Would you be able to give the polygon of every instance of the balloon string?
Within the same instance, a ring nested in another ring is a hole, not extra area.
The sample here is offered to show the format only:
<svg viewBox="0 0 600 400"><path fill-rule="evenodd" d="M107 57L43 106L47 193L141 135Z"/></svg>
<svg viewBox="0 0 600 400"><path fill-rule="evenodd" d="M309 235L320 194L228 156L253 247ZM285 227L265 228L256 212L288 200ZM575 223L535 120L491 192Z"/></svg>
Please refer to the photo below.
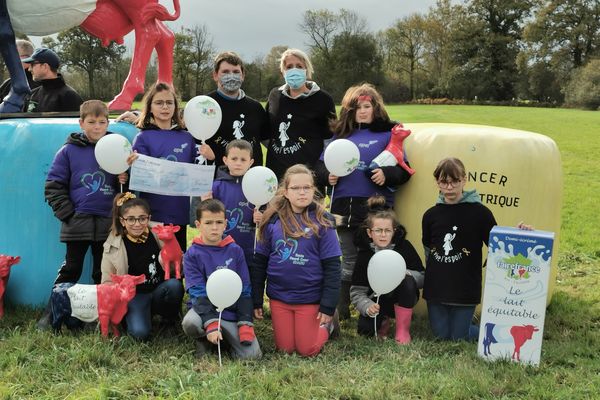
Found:
<svg viewBox="0 0 600 400"><path fill-rule="evenodd" d="M374 326L375 338L377 338L377 325L376 320L377 322L377 315L378 315L377 313L374 317ZM378 304L379 298L381 296L377 295L376 300L376 304Z"/></svg>
<svg viewBox="0 0 600 400"><path fill-rule="evenodd" d="M256 249L257 239L258 231L259 230L255 229L254 241L253 250L253 254L256 254Z"/></svg>
<svg viewBox="0 0 600 400"><path fill-rule="evenodd" d="M123 193L123 185L124 184L120 183L120 193Z"/></svg>
<svg viewBox="0 0 600 400"><path fill-rule="evenodd" d="M329 210L330 214L331 212L331 210L333 201L333 197L334 193L335 185L332 185L332 189L330 197Z"/></svg>
<svg viewBox="0 0 600 400"><path fill-rule="evenodd" d="M218 350L219 362L220 367L222 367L222 361L220 341L221 340L217 339ZM218 324L218 328L217 332L220 332L221 330L221 319L222 311L220 311L219 314Z"/></svg>

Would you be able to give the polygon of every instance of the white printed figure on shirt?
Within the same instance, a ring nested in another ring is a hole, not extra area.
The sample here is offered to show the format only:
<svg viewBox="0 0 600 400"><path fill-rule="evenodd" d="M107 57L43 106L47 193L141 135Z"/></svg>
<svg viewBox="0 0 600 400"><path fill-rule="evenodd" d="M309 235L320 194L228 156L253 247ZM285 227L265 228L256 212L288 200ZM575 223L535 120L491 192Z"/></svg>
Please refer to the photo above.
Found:
<svg viewBox="0 0 600 400"><path fill-rule="evenodd" d="M286 143L289 139L289 136L287 135L287 131L290 127L291 121L286 122L288 123L282 122L281 122L279 126L279 130L280 134L279 137L281 144L282 147L285 147ZM287 116L288 120L291 120L292 116L293 115L289 114Z"/></svg>
<svg viewBox="0 0 600 400"><path fill-rule="evenodd" d="M244 135L241 129L242 129L245 124L245 120L239 121L241 120L235 120L234 119L232 128L234 129L233 134L237 140L241 139L245 136ZM245 114L240 114L241 119L245 118Z"/></svg>
<svg viewBox="0 0 600 400"><path fill-rule="evenodd" d="M444 237L444 243L443 247L445 251L445 255L447 256L453 248L451 242L455 239L456 235L456 233L447 233ZM458 227L454 226L452 227L453 231L456 231Z"/></svg>

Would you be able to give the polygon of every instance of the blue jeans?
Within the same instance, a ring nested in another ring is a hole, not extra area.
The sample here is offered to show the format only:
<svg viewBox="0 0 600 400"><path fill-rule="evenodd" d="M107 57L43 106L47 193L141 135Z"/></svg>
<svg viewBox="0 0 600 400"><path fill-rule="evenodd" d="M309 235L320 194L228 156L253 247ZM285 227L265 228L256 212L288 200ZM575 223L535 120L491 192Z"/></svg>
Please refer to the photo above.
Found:
<svg viewBox="0 0 600 400"><path fill-rule="evenodd" d="M432 331L435 336L441 339L448 340L477 340L479 335L479 327L472 324L472 320L476 306L474 305L450 305L428 301L427 303L429 320Z"/></svg>
<svg viewBox="0 0 600 400"><path fill-rule="evenodd" d="M133 337L140 340L146 340L150 337L152 325L152 316L156 314L162 315L163 319L175 321L179 320L181 313L181 304L184 293L182 282L175 279L170 279L161 283L151 293L137 293L133 299L128 304L128 310L125 316L128 334Z"/></svg>

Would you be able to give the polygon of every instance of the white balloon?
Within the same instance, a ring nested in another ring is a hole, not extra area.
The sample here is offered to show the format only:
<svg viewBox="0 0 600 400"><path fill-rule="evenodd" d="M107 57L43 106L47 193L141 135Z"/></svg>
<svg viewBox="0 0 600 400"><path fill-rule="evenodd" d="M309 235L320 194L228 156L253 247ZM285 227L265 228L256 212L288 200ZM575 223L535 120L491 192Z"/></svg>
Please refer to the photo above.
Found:
<svg viewBox="0 0 600 400"><path fill-rule="evenodd" d="M212 137L217 131L221 123L222 117L222 112L220 106L213 98L203 95L199 95L189 100L186 105L184 111L184 121L189 132L197 139L204 141Z"/></svg>
<svg viewBox="0 0 600 400"><path fill-rule="evenodd" d="M211 274L208 279L206 285L207 296L212 304L216 307L219 312L232 305L239 299L242 291L242 282L240 276L235 271L228 269L218 269Z"/></svg>
<svg viewBox="0 0 600 400"><path fill-rule="evenodd" d="M406 264L404 258L394 250L386 249L376 252L371 258L368 264L368 268L367 272L369 284L377 296L386 294L394 290L402 281L406 274Z"/></svg>
<svg viewBox="0 0 600 400"><path fill-rule="evenodd" d="M104 136L96 143L94 153L97 161L101 168L112 174L119 174L128 170L129 166L127 163L127 159L132 152L132 148L131 144L127 138L119 134L113 133Z"/></svg>
<svg viewBox="0 0 600 400"><path fill-rule="evenodd" d="M330 173L336 176L341 177L348 175L356 169L360 160L360 153L358 147L351 141L347 139L336 139L327 146L324 152L324 162L326 167Z"/></svg>
<svg viewBox="0 0 600 400"><path fill-rule="evenodd" d="M257 167L250 168L243 177L242 182L242 190L244 195L248 201L258 207L268 203L273 198L276 193L278 185L278 181L274 172L269 168L261 166L255 166Z"/></svg>

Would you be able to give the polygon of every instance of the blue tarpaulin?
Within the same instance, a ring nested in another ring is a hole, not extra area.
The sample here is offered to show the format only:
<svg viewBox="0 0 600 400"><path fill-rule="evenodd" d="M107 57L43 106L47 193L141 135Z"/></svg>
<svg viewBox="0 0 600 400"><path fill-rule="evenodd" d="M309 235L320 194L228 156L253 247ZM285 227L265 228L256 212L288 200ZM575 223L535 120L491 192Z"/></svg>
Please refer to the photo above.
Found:
<svg viewBox="0 0 600 400"><path fill-rule="evenodd" d="M12 267L5 298L9 302L15 304L40 305L47 302L59 267L64 259L66 247L59 241L60 223L54 216L51 209L44 199L44 185L47 174L55 154L65 142L69 134L80 130L78 118L18 118L0 120L0 254L21 256L21 262ZM109 130L123 135L131 141L138 131L132 124L111 122ZM91 283L91 254L87 253L81 283Z"/></svg>

